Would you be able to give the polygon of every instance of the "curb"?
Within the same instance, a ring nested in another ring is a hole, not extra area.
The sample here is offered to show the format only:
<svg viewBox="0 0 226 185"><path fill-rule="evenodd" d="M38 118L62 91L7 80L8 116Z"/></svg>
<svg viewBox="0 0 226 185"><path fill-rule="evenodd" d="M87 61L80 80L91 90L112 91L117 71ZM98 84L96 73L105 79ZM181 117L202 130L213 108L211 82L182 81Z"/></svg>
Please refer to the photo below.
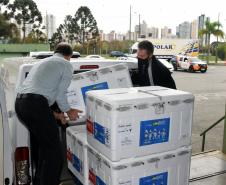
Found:
<svg viewBox="0 0 226 185"><path fill-rule="evenodd" d="M212 66L226 66L226 63L218 63L216 64L212 63L211 65L211 63L207 65Z"/></svg>

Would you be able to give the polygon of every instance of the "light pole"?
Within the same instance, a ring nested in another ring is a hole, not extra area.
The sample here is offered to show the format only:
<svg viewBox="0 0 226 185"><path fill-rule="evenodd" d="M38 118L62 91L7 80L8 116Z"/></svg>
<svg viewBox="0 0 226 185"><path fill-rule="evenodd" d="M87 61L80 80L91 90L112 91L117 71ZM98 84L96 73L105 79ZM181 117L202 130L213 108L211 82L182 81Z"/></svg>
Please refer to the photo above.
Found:
<svg viewBox="0 0 226 185"><path fill-rule="evenodd" d="M139 15L139 39L141 36L141 28L140 17L140 13Z"/></svg>
<svg viewBox="0 0 226 185"><path fill-rule="evenodd" d="M219 37L217 34L217 43L215 51L215 63L219 62L218 61L218 45ZM220 13L218 13L218 31L219 29L220 24L219 26L220 22L220 20L219 22L220 18Z"/></svg>
<svg viewBox="0 0 226 185"><path fill-rule="evenodd" d="M131 26L132 18L132 14L131 16L132 8L130 4L130 19L129 23L130 21L129 28L129 41L131 44Z"/></svg>

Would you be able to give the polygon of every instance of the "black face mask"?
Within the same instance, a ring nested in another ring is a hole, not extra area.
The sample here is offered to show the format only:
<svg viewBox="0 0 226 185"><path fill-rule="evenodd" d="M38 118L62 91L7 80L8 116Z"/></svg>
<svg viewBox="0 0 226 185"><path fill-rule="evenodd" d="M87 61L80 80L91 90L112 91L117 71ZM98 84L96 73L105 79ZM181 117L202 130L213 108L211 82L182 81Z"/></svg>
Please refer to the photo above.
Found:
<svg viewBox="0 0 226 185"><path fill-rule="evenodd" d="M143 63L148 62L149 59L148 58L144 59L138 58L138 62Z"/></svg>

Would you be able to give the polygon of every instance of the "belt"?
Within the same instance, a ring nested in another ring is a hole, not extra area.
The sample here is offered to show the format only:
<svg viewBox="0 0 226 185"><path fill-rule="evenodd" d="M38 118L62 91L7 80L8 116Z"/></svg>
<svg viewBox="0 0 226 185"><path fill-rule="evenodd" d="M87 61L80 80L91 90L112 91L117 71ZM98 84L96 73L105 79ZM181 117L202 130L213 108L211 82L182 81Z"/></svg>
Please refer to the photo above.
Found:
<svg viewBox="0 0 226 185"><path fill-rule="evenodd" d="M20 99L31 98L38 98L36 99L42 98L44 98L47 99L43 96L38 94L28 93L24 94L20 94L18 93L16 98Z"/></svg>

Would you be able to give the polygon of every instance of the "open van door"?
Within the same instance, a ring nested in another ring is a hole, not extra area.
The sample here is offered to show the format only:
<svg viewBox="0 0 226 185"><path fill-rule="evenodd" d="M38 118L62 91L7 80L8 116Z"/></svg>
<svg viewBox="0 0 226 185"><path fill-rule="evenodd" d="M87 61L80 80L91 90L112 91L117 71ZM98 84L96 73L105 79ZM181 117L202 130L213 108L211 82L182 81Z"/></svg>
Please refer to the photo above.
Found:
<svg viewBox="0 0 226 185"><path fill-rule="evenodd" d="M11 143L9 126L8 121L8 116L6 108L6 104L4 88L3 82L0 77L0 184L7 185L14 183L13 182L13 167L12 148Z"/></svg>

